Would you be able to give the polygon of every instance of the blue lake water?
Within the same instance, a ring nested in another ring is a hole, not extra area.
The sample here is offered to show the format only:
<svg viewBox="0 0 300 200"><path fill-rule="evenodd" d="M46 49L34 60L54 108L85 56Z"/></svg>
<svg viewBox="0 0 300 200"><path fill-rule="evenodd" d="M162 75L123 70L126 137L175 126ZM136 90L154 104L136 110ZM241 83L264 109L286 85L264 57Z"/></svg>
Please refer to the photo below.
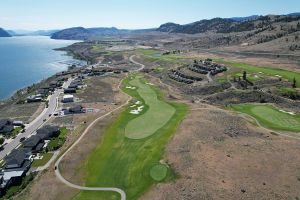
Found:
<svg viewBox="0 0 300 200"><path fill-rule="evenodd" d="M73 63L83 64L83 62L74 59L70 56L66 55L66 52L53 50L53 49L67 46L78 41L53 40L48 37L42 36L21 36L23 37L0 38L0 100L8 98L17 90L33 84L56 73L67 69L68 66Z"/></svg>

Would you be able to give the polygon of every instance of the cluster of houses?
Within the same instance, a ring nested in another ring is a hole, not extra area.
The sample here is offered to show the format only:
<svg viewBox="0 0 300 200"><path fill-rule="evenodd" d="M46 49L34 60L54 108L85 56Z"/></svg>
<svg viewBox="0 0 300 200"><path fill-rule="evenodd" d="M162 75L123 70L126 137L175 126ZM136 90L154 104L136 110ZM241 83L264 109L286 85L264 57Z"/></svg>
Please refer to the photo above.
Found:
<svg viewBox="0 0 300 200"><path fill-rule="evenodd" d="M9 119L0 119L0 134L5 136L9 136L12 133L16 126L17 127L24 127L24 125L22 121L13 121Z"/></svg>
<svg viewBox="0 0 300 200"><path fill-rule="evenodd" d="M43 100L45 98L52 92L57 88L58 88L62 87L63 83L68 79L66 76L61 76L50 82L49 85L40 87L40 88L36 90L34 95L31 95L27 97L27 102L30 103L35 102L39 102Z"/></svg>
<svg viewBox="0 0 300 200"><path fill-rule="evenodd" d="M187 84L191 84L195 82L196 81L200 81L203 79L200 77L190 76L182 73L182 72L173 69L168 72L168 76L172 79L177 80L175 81L182 82Z"/></svg>
<svg viewBox="0 0 300 200"><path fill-rule="evenodd" d="M199 62L195 60L193 64L189 65L188 68L192 71L202 74L207 74L209 73L214 76L215 75L222 72L227 71L227 68L223 65L217 64L210 61L205 60L205 61L200 60Z"/></svg>
<svg viewBox="0 0 300 200"><path fill-rule="evenodd" d="M45 126L42 128L38 129L35 135L33 135L22 142L21 148L15 149L8 155L4 159L5 163L0 172L0 196L4 195L6 190L11 186L20 184L23 178L29 170L34 157L37 153L42 152L47 145L46 141L52 139L50 138L57 137L60 133L60 129L56 126Z"/></svg>
<svg viewBox="0 0 300 200"><path fill-rule="evenodd" d="M83 70L82 69L82 73L88 76L102 76L106 74L111 74L115 73L114 74L126 73L129 71L124 69L107 68L87 68Z"/></svg>
<svg viewBox="0 0 300 200"><path fill-rule="evenodd" d="M73 80L68 87L69 88L64 89L64 93L67 94L77 93L76 92L76 90L80 88L84 85L83 82L84 76L79 76Z"/></svg>

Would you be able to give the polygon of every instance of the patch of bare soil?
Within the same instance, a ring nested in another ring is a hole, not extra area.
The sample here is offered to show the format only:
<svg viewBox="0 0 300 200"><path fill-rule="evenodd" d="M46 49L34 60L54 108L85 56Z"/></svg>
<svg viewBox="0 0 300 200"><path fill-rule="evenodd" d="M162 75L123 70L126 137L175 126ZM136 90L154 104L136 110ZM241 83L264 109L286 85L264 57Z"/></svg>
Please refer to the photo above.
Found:
<svg viewBox="0 0 300 200"><path fill-rule="evenodd" d="M210 106L201 106L203 108L191 111L180 126L177 133L168 145L166 149L165 159L178 175L178 179L170 183L161 183L155 186L146 194L140 199L147 200L178 200L221 199L293 199L300 198L300 169L299 165L300 161L300 140L293 139L268 133L259 128L254 127L243 119L226 111L217 109Z"/></svg>
<svg viewBox="0 0 300 200"><path fill-rule="evenodd" d="M0 118L9 118L15 120L21 120L25 122L29 122L34 118L30 117L34 115L39 115L41 111L42 112L44 105L44 103L28 103L24 104L15 104L7 105L1 108L0 111Z"/></svg>

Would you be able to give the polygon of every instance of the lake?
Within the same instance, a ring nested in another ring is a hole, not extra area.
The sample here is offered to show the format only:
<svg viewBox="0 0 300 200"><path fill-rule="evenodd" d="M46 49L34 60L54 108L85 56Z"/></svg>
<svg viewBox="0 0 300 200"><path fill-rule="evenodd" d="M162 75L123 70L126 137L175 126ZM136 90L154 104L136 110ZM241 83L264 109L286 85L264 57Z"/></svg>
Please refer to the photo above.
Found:
<svg viewBox="0 0 300 200"><path fill-rule="evenodd" d="M79 41L61 40L53 40L45 36L19 36L21 37L1 38L0 36L0 100L3 100L11 96L15 92L20 89L33 84L54 74L61 71L66 70L69 65L74 64L86 64L82 61L76 60L66 54L66 52L53 50L53 49L67 46Z"/></svg>

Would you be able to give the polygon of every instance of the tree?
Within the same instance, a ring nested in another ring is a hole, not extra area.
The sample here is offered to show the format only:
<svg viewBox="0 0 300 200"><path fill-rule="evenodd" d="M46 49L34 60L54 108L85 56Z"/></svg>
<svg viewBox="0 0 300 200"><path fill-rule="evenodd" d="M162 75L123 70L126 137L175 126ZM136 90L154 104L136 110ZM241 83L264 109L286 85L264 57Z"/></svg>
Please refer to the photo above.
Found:
<svg viewBox="0 0 300 200"><path fill-rule="evenodd" d="M294 88L298 87L296 85L296 80L294 76L292 87Z"/></svg>
<svg viewBox="0 0 300 200"><path fill-rule="evenodd" d="M243 71L243 80L247 80L247 72L245 71Z"/></svg>
<svg viewBox="0 0 300 200"><path fill-rule="evenodd" d="M2 137L0 137L0 144L1 146L4 142L6 140Z"/></svg>

